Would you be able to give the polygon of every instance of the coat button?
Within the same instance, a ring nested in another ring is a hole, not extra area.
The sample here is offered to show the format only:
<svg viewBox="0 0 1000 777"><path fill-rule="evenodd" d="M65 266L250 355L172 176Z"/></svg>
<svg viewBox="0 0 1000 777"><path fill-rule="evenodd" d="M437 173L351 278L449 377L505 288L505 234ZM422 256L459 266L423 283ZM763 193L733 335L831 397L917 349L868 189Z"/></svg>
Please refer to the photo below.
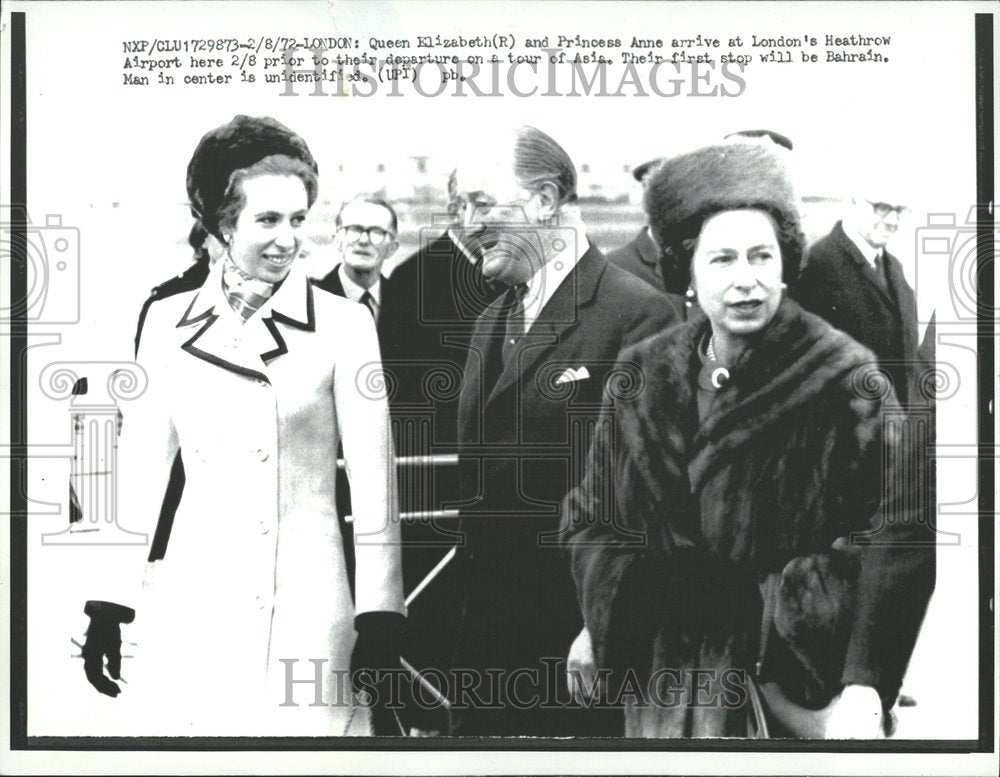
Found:
<svg viewBox="0 0 1000 777"><path fill-rule="evenodd" d="M262 462L266 461L269 457L269 452L262 448L258 448L256 453L258 460Z"/></svg>

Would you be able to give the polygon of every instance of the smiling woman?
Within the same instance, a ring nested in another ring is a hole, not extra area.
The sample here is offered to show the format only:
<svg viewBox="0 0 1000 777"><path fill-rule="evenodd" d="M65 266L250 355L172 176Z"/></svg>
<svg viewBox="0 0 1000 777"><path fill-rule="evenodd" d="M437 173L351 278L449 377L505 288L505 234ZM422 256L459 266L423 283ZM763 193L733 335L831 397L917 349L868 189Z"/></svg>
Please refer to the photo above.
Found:
<svg viewBox="0 0 1000 777"><path fill-rule="evenodd" d="M317 167L304 141L273 119L239 116L202 138L187 170L196 235L212 234L226 249L200 286L157 299L148 309L136 359L148 377L148 389L126 412L118 454L119 511L151 538L172 464L182 449L186 482L163 558L146 567L148 547L109 547L84 609L91 618L83 653L87 679L102 694L118 696L127 733L151 735L359 735L400 732L384 709L371 712L351 690L360 670L396 669L404 622L394 464L384 391L364 376L380 363L372 317L360 306L315 287L298 264L302 227L317 192ZM337 451L340 444L353 484L354 535L365 538L355 551L354 602L336 504ZM133 622L134 657L122 671L121 625ZM315 678L315 686L294 692L303 675ZM124 673L130 682L124 691L115 683Z"/></svg>

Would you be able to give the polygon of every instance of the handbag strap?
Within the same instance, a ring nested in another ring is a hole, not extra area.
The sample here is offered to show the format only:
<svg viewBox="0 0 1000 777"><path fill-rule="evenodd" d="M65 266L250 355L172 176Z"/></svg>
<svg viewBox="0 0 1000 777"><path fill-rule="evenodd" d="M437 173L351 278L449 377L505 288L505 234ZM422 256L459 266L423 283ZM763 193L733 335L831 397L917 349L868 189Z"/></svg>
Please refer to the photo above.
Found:
<svg viewBox="0 0 1000 777"><path fill-rule="evenodd" d="M781 573L775 572L769 574L764 580L762 592L763 603L760 638L757 661L755 667L755 675L758 679L761 675L776 606L776 594L780 581Z"/></svg>
<svg viewBox="0 0 1000 777"><path fill-rule="evenodd" d="M753 720L756 727L747 731L752 738L765 739L771 738L763 701L761 693L755 681L752 677L746 676L746 684Z"/></svg>

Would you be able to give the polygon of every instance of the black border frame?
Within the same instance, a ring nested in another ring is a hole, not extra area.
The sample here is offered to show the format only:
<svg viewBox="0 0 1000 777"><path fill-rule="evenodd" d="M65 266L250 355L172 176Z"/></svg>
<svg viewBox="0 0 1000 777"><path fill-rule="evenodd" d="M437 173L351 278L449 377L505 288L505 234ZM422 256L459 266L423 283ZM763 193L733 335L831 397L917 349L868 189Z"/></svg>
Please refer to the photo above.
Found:
<svg viewBox="0 0 1000 777"><path fill-rule="evenodd" d="M978 740L882 740L875 742L835 742L815 740L722 740L546 739L372 738L32 737L27 736L27 399L26 369L27 331L26 310L15 310L10 323L10 422L11 437L10 612L11 749L19 751L289 751L293 752L368 751L597 751L640 752L703 751L812 752L993 753L995 699L992 693L995 667L992 597L985 594L994 590L995 514L994 331L994 216L988 204L994 202L994 82L993 13L975 13L976 148L978 221L977 278L977 319L979 447L979 636L980 724ZM27 299L27 117L26 13L11 12L10 72L11 76L11 145L9 201L12 205L10 282L12 301Z"/></svg>

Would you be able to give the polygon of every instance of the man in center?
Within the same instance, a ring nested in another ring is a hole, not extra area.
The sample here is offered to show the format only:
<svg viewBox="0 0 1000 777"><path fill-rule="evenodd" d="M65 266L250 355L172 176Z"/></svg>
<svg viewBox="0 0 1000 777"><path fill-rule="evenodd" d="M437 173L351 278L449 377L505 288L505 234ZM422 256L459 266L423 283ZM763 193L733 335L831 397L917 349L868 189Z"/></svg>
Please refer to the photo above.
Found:
<svg viewBox="0 0 1000 777"><path fill-rule="evenodd" d="M577 202L575 166L558 142L534 127L523 127L503 135L456 171L465 247L480 259L483 275L508 288L477 320L470 342L459 406L459 436L462 491L461 526L464 537L459 559L465 600L453 664L454 676L476 682L475 692L455 699L453 734L476 736L607 736L621 733L620 713L570 706L566 669L571 646L577 662L585 664L591 653L567 563L559 548L559 503L581 478L592 430L600 411L605 381L641 391L642 376L613 373L620 350L683 319L682 299L663 294L626 271L609 264L587 238Z"/></svg>

